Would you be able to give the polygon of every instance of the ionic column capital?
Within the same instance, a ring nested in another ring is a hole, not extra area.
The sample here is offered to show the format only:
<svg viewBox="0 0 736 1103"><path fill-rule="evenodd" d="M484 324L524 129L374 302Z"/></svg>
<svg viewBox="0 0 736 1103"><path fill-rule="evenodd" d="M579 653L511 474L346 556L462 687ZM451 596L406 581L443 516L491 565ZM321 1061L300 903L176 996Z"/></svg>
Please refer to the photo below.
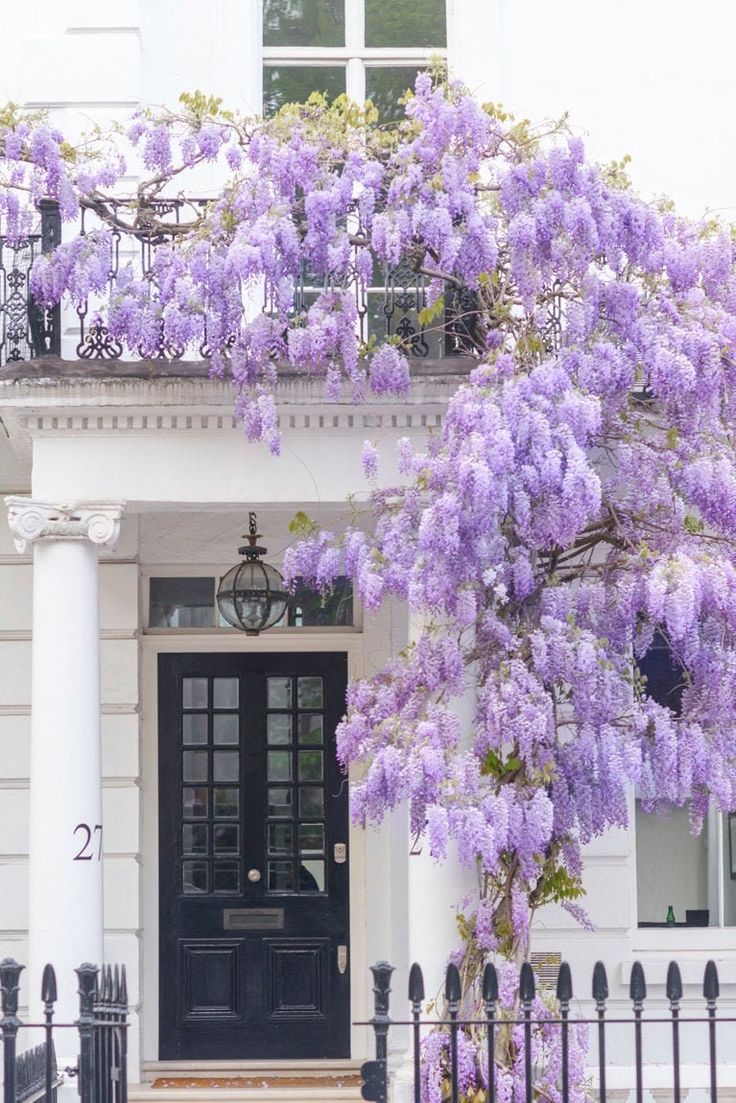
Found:
<svg viewBox="0 0 736 1103"><path fill-rule="evenodd" d="M8 520L17 550L21 553L25 552L29 544L41 539L59 539L88 540L97 546L112 546L117 542L124 503L118 502L87 502L56 505L29 498L12 496L5 499L8 512Z"/></svg>

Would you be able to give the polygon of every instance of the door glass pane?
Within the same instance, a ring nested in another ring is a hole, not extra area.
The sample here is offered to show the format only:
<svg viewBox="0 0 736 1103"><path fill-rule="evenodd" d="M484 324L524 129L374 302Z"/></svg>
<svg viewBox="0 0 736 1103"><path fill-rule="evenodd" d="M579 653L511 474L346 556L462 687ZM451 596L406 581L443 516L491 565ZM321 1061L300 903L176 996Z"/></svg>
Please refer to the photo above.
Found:
<svg viewBox="0 0 736 1103"><path fill-rule="evenodd" d="M182 829L183 837L183 852L186 854L207 854L208 848L208 829L207 825L199 824L184 824Z"/></svg>
<svg viewBox="0 0 736 1103"><path fill-rule="evenodd" d="M291 862L282 862L277 861L268 863L268 891L293 891L293 867Z"/></svg>
<svg viewBox="0 0 736 1103"><path fill-rule="evenodd" d="M310 714L299 714L298 720L299 743L322 743L323 739L323 716L320 714Z"/></svg>
<svg viewBox="0 0 736 1103"><path fill-rule="evenodd" d="M263 0L263 45L268 46L343 46L345 42L345 25L344 0Z"/></svg>
<svg viewBox="0 0 736 1103"><path fill-rule="evenodd" d="M207 692L207 678L184 678L182 681L182 704L185 709L196 708L200 709L207 708L208 703Z"/></svg>
<svg viewBox="0 0 736 1103"><path fill-rule="evenodd" d="M299 781L321 781L323 778L323 759L322 752L318 750L303 750L299 752Z"/></svg>
<svg viewBox="0 0 736 1103"><path fill-rule="evenodd" d="M231 861L215 861L213 864L213 888L214 892L239 892L239 863Z"/></svg>
<svg viewBox="0 0 736 1103"><path fill-rule="evenodd" d="M300 817L322 817L324 814L324 795L322 787L310 787L301 787L299 801L299 811Z"/></svg>
<svg viewBox="0 0 736 1103"><path fill-rule="evenodd" d="M239 742L239 716L235 713L213 714L213 742L220 745L225 744L233 744L237 745Z"/></svg>
<svg viewBox="0 0 736 1103"><path fill-rule="evenodd" d="M269 824L269 853L274 854L286 854L291 855L293 851L293 829L292 824L288 823Z"/></svg>
<svg viewBox="0 0 736 1103"><path fill-rule="evenodd" d="M208 789L204 787L199 787L193 788L185 787L183 790L183 815L188 818L200 818L207 817L208 813Z"/></svg>
<svg viewBox="0 0 736 1103"><path fill-rule="evenodd" d="M182 886L184 894L193 894L206 893L208 890L208 863L205 861L184 861L182 864Z"/></svg>
<svg viewBox="0 0 736 1103"><path fill-rule="evenodd" d="M270 709L287 709L291 708L291 679L287 677L269 677L267 680L267 707Z"/></svg>
<svg viewBox="0 0 736 1103"><path fill-rule="evenodd" d="M203 713L185 713L182 718L183 726L183 740L184 744L207 744L207 714Z"/></svg>
<svg viewBox="0 0 736 1103"><path fill-rule="evenodd" d="M299 890L302 892L323 892L325 889L325 865L323 860L307 860L300 863L299 874Z"/></svg>
<svg viewBox="0 0 736 1103"><path fill-rule="evenodd" d="M321 854L324 850L324 824L299 824L299 850L301 855L316 854Z"/></svg>
<svg viewBox="0 0 736 1103"><path fill-rule="evenodd" d="M239 853L239 826L235 824L230 824L222 825L216 824L214 827L214 850L215 854L226 853Z"/></svg>
<svg viewBox="0 0 736 1103"><path fill-rule="evenodd" d="M267 715L267 739L269 744L288 744L291 742L292 718L291 714L281 713L273 713Z"/></svg>
<svg viewBox="0 0 736 1103"><path fill-rule="evenodd" d="M208 774L207 751L183 751L183 780L191 782L202 781L206 781Z"/></svg>
<svg viewBox="0 0 736 1103"><path fill-rule="evenodd" d="M239 702L239 683L237 678L213 678L213 708L238 708Z"/></svg>
<svg viewBox="0 0 736 1103"><path fill-rule="evenodd" d="M326 66L282 65L263 65L263 114L267 117L272 116L286 103L304 103L314 91L324 93L330 102L346 92L346 73L344 65Z"/></svg>
<svg viewBox="0 0 736 1103"><path fill-rule="evenodd" d="M300 677L298 680L298 705L300 709L321 709L323 706L323 683L321 677Z"/></svg>
<svg viewBox="0 0 736 1103"><path fill-rule="evenodd" d="M293 804L292 793L291 788L269 787L269 803L268 808L270 816L291 817Z"/></svg>
<svg viewBox="0 0 736 1103"><path fill-rule="evenodd" d="M292 777L292 757L291 752L285 751L269 751L268 756L268 781L290 781Z"/></svg>
<svg viewBox="0 0 736 1103"><path fill-rule="evenodd" d="M233 818L239 816L239 790L232 788L215 788L213 792L214 814L216 818Z"/></svg>
<svg viewBox="0 0 736 1103"><path fill-rule="evenodd" d="M424 0L420 3L397 4L395 0L365 0L365 46L372 47L444 47L447 42L446 19L446 0Z"/></svg>
<svg viewBox="0 0 736 1103"><path fill-rule="evenodd" d="M384 123L394 122L404 117L404 109L398 102L405 94L407 90L413 88L418 71L417 67L401 66L367 67L366 72L366 98L371 100L379 113L379 122Z"/></svg>
<svg viewBox="0 0 736 1103"><path fill-rule="evenodd" d="M239 777L239 753L230 751L215 751L213 756L214 760L213 767L213 778L215 782L228 781L237 781Z"/></svg>

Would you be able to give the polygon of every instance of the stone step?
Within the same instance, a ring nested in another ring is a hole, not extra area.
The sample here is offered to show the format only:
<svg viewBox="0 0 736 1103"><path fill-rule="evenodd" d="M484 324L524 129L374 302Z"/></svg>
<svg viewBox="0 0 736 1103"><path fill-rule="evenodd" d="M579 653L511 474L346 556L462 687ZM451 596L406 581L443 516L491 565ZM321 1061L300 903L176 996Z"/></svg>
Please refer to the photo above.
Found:
<svg viewBox="0 0 736 1103"><path fill-rule="evenodd" d="M208 1103L216 1099L235 1103L340 1103L356 1103L361 1099L359 1069L361 1061L326 1061L243 1062L149 1062L144 1067L144 1083L129 1086L128 1097L130 1103Z"/></svg>

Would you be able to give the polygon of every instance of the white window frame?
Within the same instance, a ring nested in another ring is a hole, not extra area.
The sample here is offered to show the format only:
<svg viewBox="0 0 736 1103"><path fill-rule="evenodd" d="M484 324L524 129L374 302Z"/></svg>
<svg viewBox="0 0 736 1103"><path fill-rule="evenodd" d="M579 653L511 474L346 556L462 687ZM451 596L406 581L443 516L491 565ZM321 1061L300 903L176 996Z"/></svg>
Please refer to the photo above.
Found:
<svg viewBox="0 0 736 1103"><path fill-rule="evenodd" d="M313 67L340 64L346 65L346 90L348 97L358 103L364 103L366 96L366 69L373 67L390 67L425 68L434 57L447 57L447 47L365 47L365 0L345 0L345 45L308 47L294 46L262 46L263 65L277 65L301 67ZM446 2L446 23L448 19L450 4Z"/></svg>

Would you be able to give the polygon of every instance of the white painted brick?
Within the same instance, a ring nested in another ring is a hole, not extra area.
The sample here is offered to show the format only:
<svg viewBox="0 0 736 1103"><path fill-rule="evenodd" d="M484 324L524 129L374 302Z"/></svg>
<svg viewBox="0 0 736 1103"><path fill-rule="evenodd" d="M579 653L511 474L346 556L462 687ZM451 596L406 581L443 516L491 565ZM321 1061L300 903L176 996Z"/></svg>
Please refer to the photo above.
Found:
<svg viewBox="0 0 736 1103"><path fill-rule="evenodd" d="M24 715L20 716L0 715L0 777L7 779L28 778L30 771L30 715Z"/></svg>
<svg viewBox="0 0 736 1103"><path fill-rule="evenodd" d="M26 706L30 704L31 684L31 641L0 641L0 705Z"/></svg>
<svg viewBox="0 0 736 1103"><path fill-rule="evenodd" d="M123 631L135 631L138 626L138 570L136 564L121 564L107 563L100 566L99 584L100 600L100 625L102 630Z"/></svg>
<svg viewBox="0 0 736 1103"><path fill-rule="evenodd" d="M106 929L127 930L136 931L139 927L139 911L140 867L136 859L107 857L103 865L104 889L104 923Z"/></svg>
<svg viewBox="0 0 736 1103"><path fill-rule="evenodd" d="M126 704L136 704L138 699L138 644L136 640L101 640L101 698L103 705Z"/></svg>
<svg viewBox="0 0 736 1103"><path fill-rule="evenodd" d="M28 788L16 789L0 789L0 855L5 856L24 855L28 853L29 833L29 792Z"/></svg>
<svg viewBox="0 0 736 1103"><path fill-rule="evenodd" d="M103 776L107 778L121 777L136 778L139 772L139 735L137 714L113 715L102 716L102 760ZM0 758L0 768L2 768L2 763ZM2 730L0 726L0 739Z"/></svg>
<svg viewBox="0 0 736 1103"><path fill-rule="evenodd" d="M139 791L137 786L119 787L103 789L103 827L104 849L106 855L121 854L137 854L139 847Z"/></svg>

